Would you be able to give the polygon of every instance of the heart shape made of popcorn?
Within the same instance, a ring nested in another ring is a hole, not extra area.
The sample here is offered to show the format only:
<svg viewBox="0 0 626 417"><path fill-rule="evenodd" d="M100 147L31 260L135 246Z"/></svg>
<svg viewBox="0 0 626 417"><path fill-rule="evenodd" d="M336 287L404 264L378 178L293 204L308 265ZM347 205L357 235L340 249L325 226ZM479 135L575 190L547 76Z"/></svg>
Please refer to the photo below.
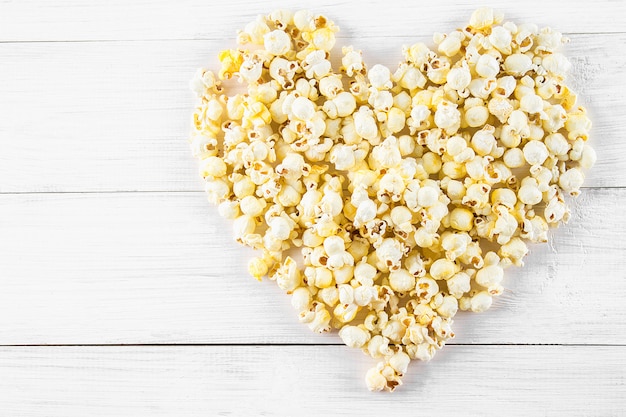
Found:
<svg viewBox="0 0 626 417"><path fill-rule="evenodd" d="M548 228L568 220L569 212L564 195L577 196L584 179L583 169L591 168L597 156L586 142L591 125L584 108L576 105L576 95L564 84L569 62L557 49L566 41L559 32L529 24L502 23L503 17L489 9L478 9L465 28L434 36L436 50L419 43L403 48L404 61L393 71L379 64L367 69L360 51L344 46L340 70L334 70L329 58L338 28L328 18L305 11L278 11L257 18L237 34L241 49L221 51L219 76L206 69L199 69L190 85L201 100L193 115L192 152L199 160L210 203L218 205L220 214L233 221L235 240L260 251L249 263L249 272L257 279L267 276L289 295L301 321L316 333L336 329L347 346L358 348L380 361L365 376L369 390L395 390L411 359L429 360L453 335L450 324L458 309L482 312L491 307L493 297L501 294L504 269L512 265L522 266L528 242L546 242ZM246 93L228 95L219 80L236 77L246 85ZM286 254L295 247L301 249L301 264Z"/></svg>

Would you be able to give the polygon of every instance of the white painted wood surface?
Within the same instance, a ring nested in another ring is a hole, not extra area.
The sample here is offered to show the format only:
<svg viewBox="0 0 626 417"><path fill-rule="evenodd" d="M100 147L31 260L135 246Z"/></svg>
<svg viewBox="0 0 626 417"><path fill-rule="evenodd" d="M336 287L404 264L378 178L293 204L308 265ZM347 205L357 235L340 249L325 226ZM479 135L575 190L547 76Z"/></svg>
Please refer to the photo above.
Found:
<svg viewBox="0 0 626 417"><path fill-rule="evenodd" d="M272 281L259 283L247 275L246 263L253 252L232 241L230 222L219 217L215 209L207 204L203 193L66 193L0 195L1 247L5 258L1 272L3 289L0 293L0 344L197 343L342 343L336 335L316 336L298 322L289 300ZM573 217L568 225L555 231L551 244L533 246L524 267L507 269L505 285L507 290L487 313L459 315L456 321L454 343L537 343L582 344L590 342L590 334L597 338L593 343L626 344L626 314L623 297L626 292L626 273L623 265L626 241L609 238L618 230L626 230L626 211L616 211L611 201L626 201L626 189L587 189L573 205Z"/></svg>
<svg viewBox="0 0 626 417"><path fill-rule="evenodd" d="M248 0L234 0L219 3L201 0L137 0L132 2L117 0L93 2L87 5L82 0L61 0L50 3L39 0L3 1L0 25L0 38L11 41L126 40L199 39L231 39L235 33L258 15L280 8L295 10L307 8L326 14L341 27L341 36L357 40L364 37L417 36L430 39L434 31L443 32L466 24L472 11L481 6L489 6L506 13L508 19L552 26L567 33L617 33L626 31L626 22L619 18L626 15L626 5L623 1L607 0L598 1L570 0L566 5L540 0L526 0L522 5L505 0L489 0L477 5L475 1L467 0L422 2L362 0L357 3L320 0L312 4L303 1L275 0L268 2L255 2Z"/></svg>
<svg viewBox="0 0 626 417"><path fill-rule="evenodd" d="M206 201L185 141L193 99L186 86L197 65L214 65L217 50L232 45L234 32L257 14L279 7L302 8L306 2L198 1L0 1L0 416L169 415L369 415L413 411L441 415L621 416L626 408L626 244L620 235L626 228L626 177L624 133L626 129L626 1L517 2L487 1L512 20L534 22L566 32L572 41L566 49L574 64L573 81L594 120L592 143L600 156L581 197L574 202L571 223L553 233L552 244L534 247L523 269L507 270L505 293L487 313L460 315L455 322L456 339L429 363L412 364L404 386L392 395L366 393L362 378L372 360L341 345L337 335L316 336L298 323L288 300L272 282L258 283L247 276L244 265L252 252L233 243L228 225ZM322 0L314 6L341 25L340 42L364 49L367 62L395 65L403 44L429 39L433 31L447 31L465 22L476 5L469 1L410 2L388 1L337 2Z"/></svg>
<svg viewBox="0 0 626 417"><path fill-rule="evenodd" d="M67 417L136 415L165 416L357 416L422 415L482 417L486 415L517 416L585 416L622 417L626 359L622 351L604 346L527 346L522 349L516 346L449 346L429 363L411 363L403 386L391 395L368 392L363 381L353 377L364 373L370 365L367 356L343 346L221 346L151 347L54 347L0 348L0 397L3 401L3 414L10 416L60 416Z"/></svg>
<svg viewBox="0 0 626 417"><path fill-rule="evenodd" d="M196 41L70 42L0 43L0 90L7 104L0 121L0 136L7 138L0 143L0 192L113 191L191 191L200 189L195 167L185 139L189 128L190 113L194 100L188 89L188 83L196 68L206 64L217 69L216 54L228 41ZM574 65L573 82L593 117L594 126L592 142L603 141L597 150L601 162L590 174L585 186L626 186L626 174L621 156L626 153L626 143L623 139L626 122L626 55L615 53L615 48L626 43L626 33L593 35L568 35L572 40L567 49ZM380 62L394 67L400 59L402 46L415 42L421 37L395 37L382 42L371 37L353 42L366 50L365 55L370 64Z"/></svg>

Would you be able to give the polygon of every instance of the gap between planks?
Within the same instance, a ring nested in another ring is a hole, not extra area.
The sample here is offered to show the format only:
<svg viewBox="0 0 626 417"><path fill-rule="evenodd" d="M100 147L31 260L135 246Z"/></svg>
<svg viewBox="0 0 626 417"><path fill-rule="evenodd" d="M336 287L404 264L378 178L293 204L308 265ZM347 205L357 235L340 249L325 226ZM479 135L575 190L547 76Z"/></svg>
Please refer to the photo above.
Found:
<svg viewBox="0 0 626 417"><path fill-rule="evenodd" d="M208 37L186 38L140 38L118 39L94 39L72 40L0 40L0 44L15 44L26 43L30 44L43 43L114 43L137 42L154 42L199 41L233 41L233 36L225 37ZM614 32L602 31L579 31L575 32L561 32L565 36L590 35L617 35L626 34L626 31L618 31ZM385 39L397 39L406 38L406 36L398 35L391 35L393 36L376 37L376 39L382 38ZM336 40L346 40L351 41L355 38L351 36L336 36ZM360 37L359 40L369 39L367 37ZM416 39L420 36L416 35Z"/></svg>
<svg viewBox="0 0 626 417"><path fill-rule="evenodd" d="M185 193L190 194L203 194L206 192L202 190L104 190L100 191L96 190L86 190L80 191L10 191L0 192L0 196L3 195L57 195L88 194L92 195L97 194L181 194ZM626 189L626 186L581 186L580 190L617 190Z"/></svg>
<svg viewBox="0 0 626 417"><path fill-rule="evenodd" d="M344 343L328 343L324 344L318 343L129 343L115 344L111 343L97 344L88 344L0 344L0 348L22 347L27 348L35 348L39 347L43 348L62 347L167 347L193 347L197 346L202 347L251 347L258 346L269 347L273 346L278 347L303 346L312 347L323 347L346 346ZM590 343L591 344L581 343L446 343L446 346L552 346L575 347L626 347L626 344Z"/></svg>

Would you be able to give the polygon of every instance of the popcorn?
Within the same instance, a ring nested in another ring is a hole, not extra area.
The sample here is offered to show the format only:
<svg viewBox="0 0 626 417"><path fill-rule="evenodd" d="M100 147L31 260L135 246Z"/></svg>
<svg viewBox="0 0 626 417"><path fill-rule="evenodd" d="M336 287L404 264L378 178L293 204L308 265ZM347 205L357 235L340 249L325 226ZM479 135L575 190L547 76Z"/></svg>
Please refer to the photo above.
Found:
<svg viewBox="0 0 626 417"><path fill-rule="evenodd" d="M538 140L531 140L524 145L523 150L524 157L527 163L531 165L542 165L549 155L548 150L546 146L542 141Z"/></svg>
<svg viewBox="0 0 626 417"><path fill-rule="evenodd" d="M438 190L434 187L426 186L422 187L418 190L417 199L418 204L423 207L431 207L437 203L439 195Z"/></svg>
<svg viewBox="0 0 626 417"><path fill-rule="evenodd" d="M366 375L366 382L367 386L370 391L381 391L388 386L388 382L385 376L381 374L382 369L375 368L371 368Z"/></svg>
<svg viewBox="0 0 626 417"><path fill-rule="evenodd" d="M222 216L232 221L234 240L260 252L248 262L248 271L257 281L267 277L288 295L300 321L316 333L336 329L345 345L360 349L379 362L366 373L366 386L371 390L396 390L412 359L428 360L454 336L450 326L458 310L486 311L503 291L504 268L523 265L529 242L546 242L548 230L570 219L565 195L578 196L584 180L584 170L592 167L598 156L587 142L592 123L563 80L571 65L557 49L564 40L560 33L530 24L515 25L487 7L474 12L465 28L434 36L434 51L420 42L402 49L404 59L394 71L378 63L368 70L360 51L344 46L339 71L330 62L338 28L324 16L305 11L278 10L255 19L236 35L240 47L219 53L221 67L217 74L202 68L196 72L189 86L200 100L193 114L190 149L198 160L208 199ZM237 76L246 87L245 93L227 95L220 81Z"/></svg>
<svg viewBox="0 0 626 417"><path fill-rule="evenodd" d="M494 56L489 54L482 54L476 63L475 68L476 73L480 76L488 79L493 78L499 73L500 69L500 65Z"/></svg>
<svg viewBox="0 0 626 417"><path fill-rule="evenodd" d="M413 290L415 287L415 277L406 270L404 269L398 269L400 270L391 271L389 275L389 284L391 288L395 291L400 292L407 292Z"/></svg>
<svg viewBox="0 0 626 417"><path fill-rule="evenodd" d="M584 181L584 176L581 170L577 168L570 168L562 174L559 179L559 186L566 192L573 196L577 196L580 192L579 190L582 185Z"/></svg>
<svg viewBox="0 0 626 417"><path fill-rule="evenodd" d="M462 66L453 68L448 72L447 77L447 85L451 88L460 92L466 89L469 85L472 80L470 71L465 61Z"/></svg>
<svg viewBox="0 0 626 417"><path fill-rule="evenodd" d="M490 290L490 291L498 286L501 282L504 276L504 271L500 266L496 265L488 265L476 272L475 280L477 284Z"/></svg>
<svg viewBox="0 0 626 417"><path fill-rule="evenodd" d="M380 261L384 264L386 269L395 270L400 269L401 261L404 255L404 249L400 241L390 238L386 238L376 245L376 255Z"/></svg>
<svg viewBox="0 0 626 417"><path fill-rule="evenodd" d="M441 242L441 246L446 252L446 258L451 261L453 261L460 256L466 251L468 245L471 241L471 237L466 233L454 233L446 232L442 238ZM432 265L431 268L432 271Z"/></svg>
<svg viewBox="0 0 626 417"><path fill-rule="evenodd" d="M522 76L528 72L532 67L532 62L531 58L524 54L520 53L516 53L511 55L510 55L504 60L503 67L505 72L518 78Z"/></svg>
<svg viewBox="0 0 626 417"><path fill-rule="evenodd" d="M487 107L483 106L475 106L468 109L465 113L464 117L466 122L468 126L473 127L477 127L482 126L486 123L489 116L489 111Z"/></svg>
<svg viewBox="0 0 626 417"><path fill-rule="evenodd" d="M226 200L218 205L218 210L221 216L227 219L233 219L237 218L240 214L239 203L235 201Z"/></svg>
<svg viewBox="0 0 626 417"><path fill-rule="evenodd" d="M391 75L390 70L386 67L380 64L376 64L370 69L368 73L368 77L372 86L377 89L387 89L392 87Z"/></svg>
<svg viewBox="0 0 626 417"><path fill-rule="evenodd" d="M302 67L305 71L306 77L311 78L315 77L315 78L319 79L327 76L331 69L331 63L326 59L326 55L324 50L317 50L308 54L304 60Z"/></svg>
<svg viewBox="0 0 626 417"><path fill-rule="evenodd" d="M522 150L518 148L507 149L503 155L503 160L507 167L512 168L517 168L521 167L525 164L525 160L524 155Z"/></svg>
<svg viewBox="0 0 626 417"><path fill-rule="evenodd" d="M342 58L342 65L341 70L351 77L357 73L361 73L365 71L365 64L363 63L361 51L355 51L352 46L342 48L343 57Z"/></svg>
<svg viewBox="0 0 626 417"><path fill-rule="evenodd" d="M308 288L304 287L299 287L292 292L291 305L299 312L303 312L309 309L311 304L312 298L311 293Z"/></svg>
<svg viewBox="0 0 626 417"><path fill-rule="evenodd" d="M500 52L507 55L511 54L512 48L512 36L510 31L505 27L501 26L497 26L492 28L491 33L488 38L491 45Z"/></svg>
<svg viewBox="0 0 626 417"><path fill-rule="evenodd" d="M437 313L442 317L447 318L451 318L455 316L458 310L458 302L456 298L450 295L444 296L442 301L440 305L436 309Z"/></svg>
<svg viewBox="0 0 626 417"><path fill-rule="evenodd" d="M373 111L365 106L361 106L358 111L353 114L354 120L354 125L356 133L363 138L367 140L374 145L376 145L378 141L378 130L375 118L373 116Z"/></svg>
<svg viewBox="0 0 626 417"><path fill-rule="evenodd" d="M462 34L461 37L457 36L447 36L443 41L439 43L438 47L438 51L443 54L449 57L456 55L459 51L462 45L461 40L462 42Z"/></svg>
<svg viewBox="0 0 626 417"><path fill-rule="evenodd" d="M525 112L529 114L539 113L543 111L544 104L542 98L535 94L531 93L523 95L520 101L520 109Z"/></svg>
<svg viewBox="0 0 626 417"><path fill-rule="evenodd" d="M528 249L526 245L521 238L515 237L505 244L499 249L498 254L501 258L506 259L510 259L513 264L519 266L523 266L522 258L528 253Z"/></svg>
<svg viewBox="0 0 626 417"><path fill-rule="evenodd" d="M259 199L251 195L244 197L240 202L240 209L243 213L243 214L247 215L251 217L256 217L261 215L266 205L266 201L263 199Z"/></svg>
<svg viewBox="0 0 626 417"><path fill-rule="evenodd" d="M469 91L471 95L477 98L483 99L487 99L497 86L497 82L493 79L482 78L478 78L471 81L468 87Z"/></svg>
<svg viewBox="0 0 626 417"><path fill-rule="evenodd" d="M537 181L530 178L526 178L531 181L525 181L520 188L518 192L518 199L523 203L529 205L535 205L539 203L542 199L542 194L538 187Z"/></svg>
<svg viewBox="0 0 626 417"><path fill-rule="evenodd" d="M400 86L410 91L414 91L419 88L423 88L427 82L427 78L416 68L405 63L401 63L395 73L393 74L392 79L395 82ZM401 93L394 98L401 97ZM412 97L408 96L409 100Z"/></svg>
<svg viewBox="0 0 626 417"><path fill-rule="evenodd" d="M457 230L464 231L468 232L471 231L474 225L474 217L473 213L469 210L461 207L456 207L450 214L449 222L451 227Z"/></svg>
<svg viewBox="0 0 626 417"><path fill-rule="evenodd" d="M471 279L467 273L463 272L458 272L447 280L447 284L450 295L458 299L466 293L470 291Z"/></svg>
<svg viewBox="0 0 626 417"><path fill-rule="evenodd" d="M430 268L429 272L433 279L438 280L446 280L454 275L457 271L457 265L453 262L445 258L441 258L434 261Z"/></svg>
<svg viewBox="0 0 626 417"><path fill-rule="evenodd" d="M480 8L473 12L470 19L469 27L475 30L481 30L489 27L493 25L498 20L502 19L495 15L493 9L487 8Z"/></svg>
<svg viewBox="0 0 626 417"><path fill-rule="evenodd" d="M471 297L470 302L470 307L471 311L476 312L483 312L487 310L491 307L493 300L492 296L486 291L482 291Z"/></svg>
<svg viewBox="0 0 626 417"><path fill-rule="evenodd" d="M461 115L457 108L457 105L452 103L448 101L442 101L437 107L434 117L435 124L440 128L444 129L447 133L451 135L455 133L460 126Z"/></svg>
<svg viewBox="0 0 626 417"><path fill-rule="evenodd" d="M579 162L580 166L584 169L589 169L596 163L597 157L595 150L586 143L583 148Z"/></svg>
<svg viewBox="0 0 626 417"><path fill-rule="evenodd" d="M213 137L200 134L195 134L191 139L191 148L193 156L199 159L204 159L208 157L217 155L217 147L218 143L217 139Z"/></svg>
<svg viewBox="0 0 626 417"><path fill-rule="evenodd" d="M288 34L281 30L275 30L267 33L263 36L265 49L270 53L274 55L285 55L291 48L291 40Z"/></svg>
<svg viewBox="0 0 626 417"><path fill-rule="evenodd" d="M248 267L248 272L256 279L260 281L268 272L268 266L261 257L255 257L249 260Z"/></svg>
<svg viewBox="0 0 626 417"><path fill-rule="evenodd" d="M345 325L347 326L342 327L338 334L346 345L350 347L356 348L360 348L364 346L370 339L371 335L368 331L360 327L349 325Z"/></svg>
<svg viewBox="0 0 626 417"><path fill-rule="evenodd" d="M477 154L482 156L487 155L491 153L493 148L497 145L495 137L493 134L493 129L490 125L489 128L485 126L486 127L478 131L473 135L470 143L473 149Z"/></svg>
<svg viewBox="0 0 626 417"><path fill-rule="evenodd" d="M541 64L548 72L558 76L563 76L571 69L571 65L564 55L560 53L553 53L543 58Z"/></svg>

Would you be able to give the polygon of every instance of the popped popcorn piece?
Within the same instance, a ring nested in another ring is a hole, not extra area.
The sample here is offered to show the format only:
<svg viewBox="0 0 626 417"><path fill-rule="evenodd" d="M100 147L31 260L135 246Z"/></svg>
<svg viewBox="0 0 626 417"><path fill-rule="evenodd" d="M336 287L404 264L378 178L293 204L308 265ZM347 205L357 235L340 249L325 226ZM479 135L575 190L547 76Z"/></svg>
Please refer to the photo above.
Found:
<svg viewBox="0 0 626 417"><path fill-rule="evenodd" d="M347 325L342 327L338 334L347 346L355 348L361 348L369 341L370 337L370 333L366 330L357 326Z"/></svg>
<svg viewBox="0 0 626 417"><path fill-rule="evenodd" d="M267 52L276 56L281 55L285 55L291 48L291 39L288 34L282 30L278 29L267 33L263 36L264 42L264 46Z"/></svg>
<svg viewBox="0 0 626 417"><path fill-rule="evenodd" d="M416 281L414 276L404 269L398 269L400 270L391 271L389 275L389 284L391 288L395 291L400 292L407 292L413 290L415 287Z"/></svg>

